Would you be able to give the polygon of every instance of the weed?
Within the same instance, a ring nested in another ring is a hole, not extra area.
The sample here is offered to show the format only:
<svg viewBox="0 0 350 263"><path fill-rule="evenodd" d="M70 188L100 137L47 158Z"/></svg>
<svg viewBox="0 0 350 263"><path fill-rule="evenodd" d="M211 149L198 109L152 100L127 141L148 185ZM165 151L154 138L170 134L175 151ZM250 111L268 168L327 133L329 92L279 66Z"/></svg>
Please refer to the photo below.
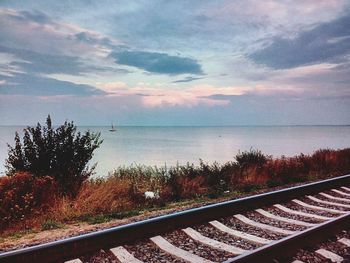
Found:
<svg viewBox="0 0 350 263"><path fill-rule="evenodd" d="M82 221L84 221L90 224L98 224L108 222L115 219L121 219L133 216L139 215L140 213L140 211L132 210L130 211L128 211L116 213L107 214L93 215L86 215L82 217L78 218Z"/></svg>
<svg viewBox="0 0 350 263"><path fill-rule="evenodd" d="M236 160L222 164L215 163L211 164L206 163L201 160L198 166L189 163L172 167L160 167L137 165L119 167L106 178L91 179L84 182L76 196L72 197L52 194L56 191L55 182L49 177L35 178L27 173L21 173L8 177L0 177L0 232L10 228L16 231L21 228L29 228L38 224L43 229L50 229L61 227L61 222L84 221L93 224L97 224L140 214L141 211L153 211L165 206L175 206L194 203L204 199L225 196L235 197L245 193L251 193L265 187L273 187L293 183L320 179L332 176L350 173L350 148L341 150L319 150L311 155L300 154L292 157L273 158L255 150L240 153L236 156ZM150 191L157 193L156 198L145 198L145 192ZM35 218L32 222L29 218Z"/></svg>
<svg viewBox="0 0 350 263"><path fill-rule="evenodd" d="M50 230L55 229L62 228L65 226L62 223L54 221L55 220L48 220L44 221L41 226L41 230Z"/></svg>

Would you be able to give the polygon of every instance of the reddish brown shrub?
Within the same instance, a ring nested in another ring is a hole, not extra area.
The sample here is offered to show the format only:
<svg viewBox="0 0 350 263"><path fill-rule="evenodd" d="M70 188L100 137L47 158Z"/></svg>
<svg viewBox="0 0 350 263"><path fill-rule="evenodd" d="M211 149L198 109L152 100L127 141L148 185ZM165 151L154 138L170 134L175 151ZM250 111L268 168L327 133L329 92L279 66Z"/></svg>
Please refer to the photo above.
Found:
<svg viewBox="0 0 350 263"><path fill-rule="evenodd" d="M269 177L269 175L266 168L269 165L267 164L266 164L262 167L261 167L257 165L252 165L249 167L245 168L244 172L244 176L237 182L241 184L247 184L245 183L252 184L265 184Z"/></svg>
<svg viewBox="0 0 350 263"><path fill-rule="evenodd" d="M35 177L28 173L18 173L10 177L6 176L0 178L0 232L11 223L12 224L17 221L23 221L25 217L41 210L45 210L52 204L57 192L57 185L51 177Z"/></svg>
<svg viewBox="0 0 350 263"><path fill-rule="evenodd" d="M283 184L287 183L305 181L310 173L311 169L310 168L310 156L301 155L289 158L283 157L279 159L274 159L269 162L265 165L265 169L267 170L268 174L269 181L273 181L278 182Z"/></svg>
<svg viewBox="0 0 350 263"><path fill-rule="evenodd" d="M182 186L181 197L185 199L187 198L191 198L200 196L208 192L208 188L205 183L205 178L201 177L203 176L199 176L197 177L192 179L186 178L180 178L180 185Z"/></svg>
<svg viewBox="0 0 350 263"><path fill-rule="evenodd" d="M335 165L336 172L339 174L349 173L350 171L350 148L340 150L332 152L329 157L329 162L332 164L330 165Z"/></svg>

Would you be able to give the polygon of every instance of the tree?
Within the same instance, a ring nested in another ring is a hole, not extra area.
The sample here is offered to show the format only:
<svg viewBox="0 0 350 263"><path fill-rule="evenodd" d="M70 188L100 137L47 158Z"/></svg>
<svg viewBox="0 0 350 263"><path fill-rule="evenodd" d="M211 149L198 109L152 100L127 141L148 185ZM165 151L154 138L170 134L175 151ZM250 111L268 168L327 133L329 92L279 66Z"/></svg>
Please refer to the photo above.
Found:
<svg viewBox="0 0 350 263"><path fill-rule="evenodd" d="M5 167L9 176L13 175L18 172L28 172L37 177L48 176L52 177L58 184L63 194L74 195L78 191L82 184L94 171L96 163L90 169L87 165L93 156L93 152L101 145L100 133L93 133L86 131L85 133L77 132L77 128L73 122L67 122L55 129L52 126L50 115L48 115L46 122L46 126L42 127L39 122L36 127L28 127L24 129L23 144L20 139L19 135L16 131L15 138L15 143L14 147L8 145L8 156Z"/></svg>

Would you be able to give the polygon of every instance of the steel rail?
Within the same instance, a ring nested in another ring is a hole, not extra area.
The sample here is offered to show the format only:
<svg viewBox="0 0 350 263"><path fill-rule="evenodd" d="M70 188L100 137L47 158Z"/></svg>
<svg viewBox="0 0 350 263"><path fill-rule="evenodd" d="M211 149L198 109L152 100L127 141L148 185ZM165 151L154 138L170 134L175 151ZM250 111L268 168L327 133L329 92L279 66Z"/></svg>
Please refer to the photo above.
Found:
<svg viewBox="0 0 350 263"><path fill-rule="evenodd" d="M349 213L310 228L303 231L273 242L251 251L226 261L223 263L236 263L277 262L286 262L284 259L294 255L298 249L318 244L325 240L346 229L350 229L350 213Z"/></svg>
<svg viewBox="0 0 350 263"><path fill-rule="evenodd" d="M138 239L154 236L174 229L205 222L249 210L289 200L307 194L313 194L334 187L342 186L350 183L350 174L338 177L289 188L228 201L217 203L157 217L90 233L64 239L21 249L7 252L0 254L0 263L45 262L45 263L62 261L74 258L105 248L109 248L133 242Z"/></svg>

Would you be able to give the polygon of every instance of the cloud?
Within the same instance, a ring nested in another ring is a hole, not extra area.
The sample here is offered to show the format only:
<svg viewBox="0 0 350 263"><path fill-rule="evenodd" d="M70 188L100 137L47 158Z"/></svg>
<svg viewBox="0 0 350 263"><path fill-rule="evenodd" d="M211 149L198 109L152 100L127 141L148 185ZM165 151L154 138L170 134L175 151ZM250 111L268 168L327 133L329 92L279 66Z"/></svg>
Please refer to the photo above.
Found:
<svg viewBox="0 0 350 263"><path fill-rule="evenodd" d="M192 107L200 105L207 106L224 106L230 103L226 97L217 98L213 97L216 95L231 96L239 96L249 92L249 87L217 87L210 85L201 85L184 88L180 88L174 85L167 87L158 87L145 84L139 84L138 86L127 89L123 85L117 84L115 89L108 95L112 97L117 96L129 97L132 96L139 96L141 99L141 103L147 108L157 108L181 106L188 107ZM99 87L106 86L106 84L100 84Z"/></svg>
<svg viewBox="0 0 350 263"><path fill-rule="evenodd" d="M200 77L193 77L190 76L186 77L186 78L174 81L171 83L178 83L191 82L197 80L204 79Z"/></svg>
<svg viewBox="0 0 350 263"><path fill-rule="evenodd" d="M45 23L53 23L53 22L49 16L48 16L44 13L37 10L30 11L22 10L23 11L18 11L17 14L13 13L9 13L8 16L13 18L15 20L23 21L25 22L30 21L34 21L38 23L44 24Z"/></svg>
<svg viewBox="0 0 350 263"><path fill-rule="evenodd" d="M6 85L1 85L0 94L21 94L37 96L78 95L85 96L89 95L106 94L92 86L71 82L69 76L82 77L80 83L93 83L88 79L92 76L106 76L118 73L123 74L128 72L117 66L112 58L108 56L111 51L117 49L120 42L97 32L83 28L74 24L66 23L60 20L55 20L43 12L35 11L22 11L11 9L0 8L0 75L6 78Z"/></svg>
<svg viewBox="0 0 350 263"><path fill-rule="evenodd" d="M98 95L102 95L106 94L105 92L89 85L77 84L70 82L57 80L52 78L48 78L40 76L25 74L16 74L15 78L6 76L0 76L2 80L6 82L0 86L0 95L18 95L41 96L51 96L68 95L85 96Z"/></svg>
<svg viewBox="0 0 350 263"><path fill-rule="evenodd" d="M117 81L116 82L112 82L104 83L97 82L96 85L98 87L102 90L108 93L109 94L116 94L122 90L126 90L127 85L125 82Z"/></svg>
<svg viewBox="0 0 350 263"><path fill-rule="evenodd" d="M129 124L145 124L149 119L151 124L181 124L185 118L188 123L212 124L224 119L226 124L237 123L292 123L308 116L310 124L316 119L313 115L323 116L332 110L334 119L339 120L337 114L346 116L342 120L349 120L349 104L344 104L343 108L336 110L338 102L313 109L306 99L315 98L346 97L349 93L349 63L343 60L348 59L349 28L343 25L349 24L348 18L340 16L350 12L344 6L349 4L349 0L274 0L258 1L254 0L238 1L152 1L108 1L101 3L81 0L61 2L52 0L20 1L2 0L0 6L13 9L0 8L0 115L11 123L17 113L17 123L23 122L23 114L30 112L31 121L54 107L63 120L67 118L92 122L109 123L116 115ZM288 114L283 116L283 109L297 112L294 119L290 119ZM130 74L116 74L118 69L131 69ZM23 100L33 100L32 108L23 104ZM287 102L293 99L303 102L294 104ZM204 82L204 77L209 85L194 85ZM211 77L204 76L203 71Z"/></svg>
<svg viewBox="0 0 350 263"><path fill-rule="evenodd" d="M21 73L21 71L18 66L14 65L13 62L23 62L23 61L12 54L6 53L2 53L0 49L0 75L11 77L12 76L16 73Z"/></svg>
<svg viewBox="0 0 350 263"><path fill-rule="evenodd" d="M172 94L167 94L163 96L162 95L156 96L146 96L142 98L142 101L143 105L149 108L164 107L172 107L179 106L192 107L201 105L210 106L225 106L229 104L230 102L229 100L219 99L221 100L209 98L201 98L190 96L183 96L182 94L178 93L170 93Z"/></svg>
<svg viewBox="0 0 350 263"><path fill-rule="evenodd" d="M0 42L3 46L7 46L13 48L30 50L36 52L47 54L55 54L73 56L77 54L84 55L88 55L96 57L104 57L110 52L111 48L106 46L106 37L96 32L87 30L76 25L66 23L59 21L54 21L44 13L24 11L20 11L9 9L0 8L0 23L1 33ZM82 33L90 37L83 39L76 36ZM117 40L109 40L117 45Z"/></svg>
<svg viewBox="0 0 350 263"><path fill-rule="evenodd" d="M114 52L110 55L115 58L118 64L130 66L145 70L148 72L162 74L174 75L185 74L194 74L199 75L203 74L201 66L197 60L189 58L177 56L171 56L167 54L163 53L152 52L138 51L122 51L120 52Z"/></svg>
<svg viewBox="0 0 350 263"><path fill-rule="evenodd" d="M250 54L249 57L254 61L275 69L285 69L292 68L304 65L328 62L343 61L345 56L350 54L350 14L327 23L320 24L312 29L304 31L299 34L294 38L289 39L285 38L277 37L273 39L271 44Z"/></svg>
<svg viewBox="0 0 350 263"><path fill-rule="evenodd" d="M107 56L111 51L117 49L122 43L114 38L110 38L98 32L86 29L74 24L66 23L59 20L54 20L45 13L36 11L21 11L10 9L0 8L0 52L4 52L15 55L17 58L22 60L17 64L28 72L47 73L47 74L60 73L76 75L85 72L108 72L113 74L123 71L116 66L113 60Z"/></svg>
<svg viewBox="0 0 350 263"><path fill-rule="evenodd" d="M40 53L27 50L19 49L8 48L0 45L0 53L4 53L13 55L13 61L10 62L9 65L15 66L28 73L59 74L68 74L75 75L87 72L93 72L99 69L85 64L81 61L79 57L75 57L62 55L56 55L40 54Z"/></svg>

